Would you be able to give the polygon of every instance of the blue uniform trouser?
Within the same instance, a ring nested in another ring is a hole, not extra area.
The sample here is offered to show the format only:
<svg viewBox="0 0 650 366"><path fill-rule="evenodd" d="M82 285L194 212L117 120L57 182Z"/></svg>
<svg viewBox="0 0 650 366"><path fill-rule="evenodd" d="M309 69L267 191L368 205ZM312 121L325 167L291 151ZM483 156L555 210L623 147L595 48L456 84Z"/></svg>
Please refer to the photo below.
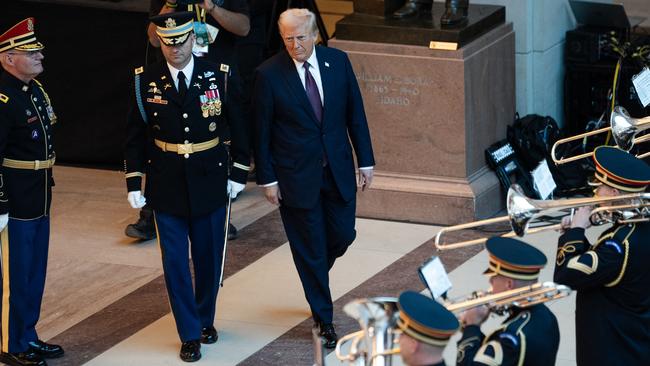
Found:
<svg viewBox="0 0 650 366"><path fill-rule="evenodd" d="M161 248L163 268L167 290L178 333L182 342L200 339L202 327L212 326L214 322L217 295L219 286L224 238L225 206L209 214L196 217L185 217L172 215L158 211L154 211L155 220L159 243ZM195 286L193 286L188 257L188 249L191 250L195 279Z"/></svg>
<svg viewBox="0 0 650 366"><path fill-rule="evenodd" d="M8 242L2 241L1 245L2 255L2 287L0 291L2 295L1 310L1 327L2 351L14 353L27 351L29 347L28 342L34 341L38 339L35 327L39 318L46 274L49 242L50 224L49 215L40 218L31 220L19 220L10 218L7 226L8 234Z"/></svg>

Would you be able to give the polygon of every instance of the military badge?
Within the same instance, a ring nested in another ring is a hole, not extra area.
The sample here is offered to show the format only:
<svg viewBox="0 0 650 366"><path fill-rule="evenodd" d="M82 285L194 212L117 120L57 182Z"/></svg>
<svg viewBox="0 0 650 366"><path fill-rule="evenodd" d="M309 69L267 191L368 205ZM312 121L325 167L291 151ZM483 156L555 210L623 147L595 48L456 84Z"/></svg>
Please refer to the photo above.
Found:
<svg viewBox="0 0 650 366"><path fill-rule="evenodd" d="M193 85L194 87L195 85L195 87L200 89L201 88L201 84L197 82L196 81Z"/></svg>
<svg viewBox="0 0 650 366"><path fill-rule="evenodd" d="M28 118L27 123L29 123L27 124L32 123L38 120L38 117L36 116L32 116L34 117Z"/></svg>
<svg viewBox="0 0 650 366"><path fill-rule="evenodd" d="M208 78L209 77L214 75L214 72L210 71L206 71L205 73L204 71L204 77Z"/></svg>
<svg viewBox="0 0 650 366"><path fill-rule="evenodd" d="M209 86L210 91L211 90L215 90L217 89L217 85L213 83L212 82Z"/></svg>
<svg viewBox="0 0 650 366"><path fill-rule="evenodd" d="M210 116L221 115L221 106L222 104L220 99L219 92L216 88L214 89L211 88L211 90L206 91L204 96L206 96L207 100L208 112Z"/></svg>
<svg viewBox="0 0 650 366"><path fill-rule="evenodd" d="M57 116L55 114L52 106L50 105L49 104L46 108L46 111L50 120L51 124L55 124L57 120Z"/></svg>
<svg viewBox="0 0 650 366"><path fill-rule="evenodd" d="M174 19L170 17L166 21L165 19L165 24L166 28L173 28L177 26L176 23L175 19Z"/></svg>
<svg viewBox="0 0 650 366"><path fill-rule="evenodd" d="M210 132L214 132L216 129L216 124L215 122L211 122L209 125L209 130Z"/></svg>
<svg viewBox="0 0 650 366"><path fill-rule="evenodd" d="M208 118L210 114L209 115L210 111L209 101L208 97L205 95L201 95L200 98L200 106L203 118Z"/></svg>
<svg viewBox="0 0 650 366"><path fill-rule="evenodd" d="M208 80L211 81L216 81L216 78L212 77Z"/></svg>
<svg viewBox="0 0 650 366"><path fill-rule="evenodd" d="M199 79L203 79L203 76L201 75L197 75L198 80Z"/></svg>
<svg viewBox="0 0 650 366"><path fill-rule="evenodd" d="M167 89L172 87L173 86L169 83L167 83L163 86L164 90L168 90Z"/></svg>
<svg viewBox="0 0 650 366"><path fill-rule="evenodd" d="M34 140L37 140L39 138L39 134L37 130L32 130L31 134L31 138Z"/></svg>

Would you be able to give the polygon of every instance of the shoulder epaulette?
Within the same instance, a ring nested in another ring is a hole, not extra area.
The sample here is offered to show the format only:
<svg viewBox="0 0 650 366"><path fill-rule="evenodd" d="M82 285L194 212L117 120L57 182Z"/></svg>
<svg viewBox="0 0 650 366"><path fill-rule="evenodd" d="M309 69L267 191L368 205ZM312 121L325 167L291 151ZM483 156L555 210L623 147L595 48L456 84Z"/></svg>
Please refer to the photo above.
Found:
<svg viewBox="0 0 650 366"><path fill-rule="evenodd" d="M5 103L7 103L9 99L9 97L7 95L0 93L0 102Z"/></svg>
<svg viewBox="0 0 650 366"><path fill-rule="evenodd" d="M227 64L223 64L223 62L220 66L220 71L225 72L225 73L229 72L229 65Z"/></svg>
<svg viewBox="0 0 650 366"><path fill-rule="evenodd" d="M141 66L142 67L135 68L135 75L138 75L144 72L144 68Z"/></svg>

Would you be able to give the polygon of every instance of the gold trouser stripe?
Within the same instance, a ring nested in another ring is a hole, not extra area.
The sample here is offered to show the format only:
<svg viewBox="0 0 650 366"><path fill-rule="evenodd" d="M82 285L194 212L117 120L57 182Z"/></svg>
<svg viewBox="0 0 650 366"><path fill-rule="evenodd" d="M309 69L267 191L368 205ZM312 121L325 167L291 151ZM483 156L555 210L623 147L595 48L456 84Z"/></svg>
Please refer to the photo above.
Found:
<svg viewBox="0 0 650 366"><path fill-rule="evenodd" d="M4 158L2 162L2 166L16 169L35 170L48 169L53 167L55 163L55 158L50 159L42 161L40 160L31 161L17 160L12 159Z"/></svg>
<svg viewBox="0 0 650 366"><path fill-rule="evenodd" d="M219 137L205 142L199 143L194 143L180 144L168 143L154 138L155 145L165 152L175 152L182 155L185 154L191 154L197 152L204 151L213 148L219 144Z"/></svg>
<svg viewBox="0 0 650 366"><path fill-rule="evenodd" d="M1 316L2 326L1 332L2 344L2 352L8 353L9 349L8 345L9 341L9 317L10 305L9 301L10 297L9 258L9 247L8 224L7 225L0 234L0 240L2 263L2 275L3 281L2 285L3 290L2 299L2 312Z"/></svg>

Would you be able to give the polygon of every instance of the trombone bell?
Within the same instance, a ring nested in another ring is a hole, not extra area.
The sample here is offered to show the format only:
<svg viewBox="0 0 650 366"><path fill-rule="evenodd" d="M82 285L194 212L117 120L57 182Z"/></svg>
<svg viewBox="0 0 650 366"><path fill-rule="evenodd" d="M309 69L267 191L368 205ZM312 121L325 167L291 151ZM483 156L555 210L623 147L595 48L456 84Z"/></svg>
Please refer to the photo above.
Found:
<svg viewBox="0 0 650 366"><path fill-rule="evenodd" d="M625 151L629 151L634 145L636 143L646 141L634 138L641 132L650 128L650 117L647 117L638 119L630 117L626 109L620 106L616 106L613 111L610 118L610 123L612 131L612 135L618 147Z"/></svg>

